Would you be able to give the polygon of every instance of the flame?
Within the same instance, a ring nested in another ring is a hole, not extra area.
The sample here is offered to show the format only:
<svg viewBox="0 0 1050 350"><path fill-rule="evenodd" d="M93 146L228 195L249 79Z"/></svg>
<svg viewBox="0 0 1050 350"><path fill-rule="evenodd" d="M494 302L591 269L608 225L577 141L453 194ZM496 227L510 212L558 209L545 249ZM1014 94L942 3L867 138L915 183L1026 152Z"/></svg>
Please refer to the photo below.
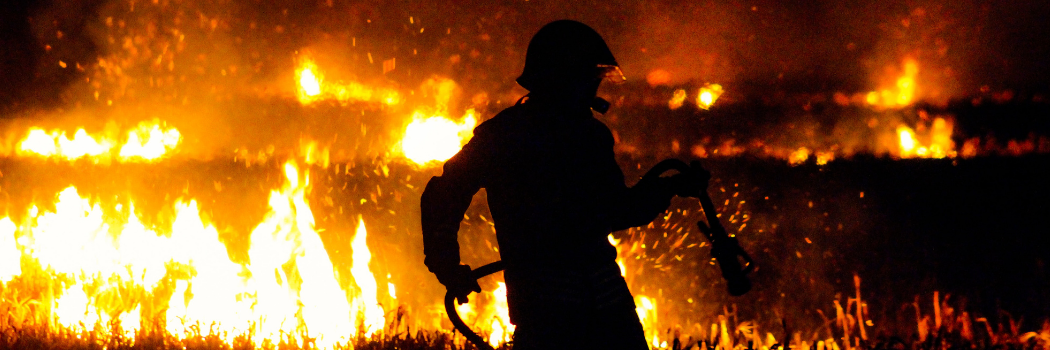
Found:
<svg viewBox="0 0 1050 350"><path fill-rule="evenodd" d="M654 348L666 347L666 340L661 347L661 344L658 333L649 331L657 329L657 310L655 302L651 299L643 295L636 295L636 311L643 326L646 331L646 336L653 347Z"/></svg>
<svg viewBox="0 0 1050 350"><path fill-rule="evenodd" d="M26 138L21 141L19 147L19 155L34 154L47 157L53 156L58 153L57 140L60 137L64 137L64 132L61 136L57 135L53 135L56 131L50 134L43 130L38 128L31 128Z"/></svg>
<svg viewBox="0 0 1050 350"><path fill-rule="evenodd" d="M788 158L789 164L794 165L798 165L806 162L809 158L811 152L809 148L804 147L800 147L800 148L792 152Z"/></svg>
<svg viewBox="0 0 1050 350"><path fill-rule="evenodd" d="M389 105L395 105L401 102L401 98L398 92L392 89L373 88L357 82L335 82L324 79L322 73L312 59L302 58L295 75L297 84L296 93L298 100L305 105L321 100L334 100L344 104L352 101L369 102L377 102Z"/></svg>
<svg viewBox="0 0 1050 350"><path fill-rule="evenodd" d="M914 154L916 142L913 131L908 127L904 125L900 125L897 129L897 132L899 136L900 148L900 152L902 157L907 158Z"/></svg>
<svg viewBox="0 0 1050 350"><path fill-rule="evenodd" d="M363 317L362 321L366 336L370 335L379 330L385 325L384 311L380 308L377 299L377 284L374 276L369 269L368 265L371 260L371 255L366 242L367 232L363 219L359 218L359 224L352 243L353 255L353 263L351 269L351 273L355 280L360 294L356 299L358 303L357 308Z"/></svg>
<svg viewBox="0 0 1050 350"><path fill-rule="evenodd" d="M17 227L10 218L6 218L0 219L0 282L8 281L12 278L21 274L20 259L21 253L17 244L16 237Z"/></svg>
<svg viewBox="0 0 1050 350"><path fill-rule="evenodd" d="M878 91L871 91L865 97L866 102L871 105L888 108L901 107L907 106L914 102L916 95L917 87L917 83L916 79L919 71L918 63L912 58L905 58L902 63L903 70L902 75L896 78L892 87L883 89Z"/></svg>
<svg viewBox="0 0 1050 350"><path fill-rule="evenodd" d="M57 144L55 151L61 150L63 155L70 159L74 159L86 156L97 156L106 153L112 147L110 143L104 140L101 142L97 141L92 137L88 135L84 129L78 129L75 133L73 139L68 139L64 133L54 138Z"/></svg>
<svg viewBox="0 0 1050 350"><path fill-rule="evenodd" d="M203 221L196 200L176 202L171 238L169 243L172 248L172 260L184 262L196 273L191 280L177 280L175 290L168 304L169 308L166 314L166 329L173 334L178 334L198 320L203 324L218 323L224 329L236 331L238 326L252 319L250 300L242 297L248 293L246 280L239 276L245 267L229 260L226 246L220 241L218 231L214 226Z"/></svg>
<svg viewBox="0 0 1050 350"><path fill-rule="evenodd" d="M299 252L295 259L302 281L298 300L302 305L302 319L312 327L311 332L322 337L318 344L323 347L328 347L339 341L344 341L354 328L352 320L352 310L345 291L340 287L334 267L320 237L314 228L314 216L303 195L309 183L309 174L305 174L307 180L300 190L296 191L292 201L296 210L296 222L301 244ZM290 179L295 173L295 165L289 162L285 167ZM367 253L367 247L353 245L355 259L359 249ZM361 283L362 276L355 274L354 279ZM358 230L358 236L363 230L363 220ZM369 274L368 278L374 281L374 277Z"/></svg>
<svg viewBox="0 0 1050 350"><path fill-rule="evenodd" d="M305 193L309 188L309 174L304 174L304 180L300 180L298 168L294 162L287 162L283 168L287 184L280 190L271 191L269 202L271 210L266 219L252 231L251 246L248 252L251 263L248 268L252 272L251 286L256 295L255 313L265 315L266 319L258 325L262 332L257 333L257 342L273 337L297 322L296 314L302 307L302 321L310 325L312 334L319 336L318 345L324 347L340 342L353 331L352 310L345 293L336 280L334 268L314 227L313 214L305 199ZM294 277L283 267L294 261L301 279L298 294L293 286Z"/></svg>
<svg viewBox="0 0 1050 350"><path fill-rule="evenodd" d="M515 329L514 325L510 323L509 314L509 310L507 298L507 290L504 282L498 282L498 288L493 292L494 298L493 306L495 310L495 314L490 324L491 330L488 341L491 346L497 347L502 343L509 342Z"/></svg>
<svg viewBox="0 0 1050 350"><path fill-rule="evenodd" d="M683 105L687 95L686 91L683 89L679 89L674 92L672 99L668 101L668 107L673 110L680 108Z"/></svg>
<svg viewBox="0 0 1050 350"><path fill-rule="evenodd" d="M29 131L26 137L19 142L16 154L23 157L37 157L65 159L70 161L83 158L89 158L97 162L112 159L116 148L114 145L121 144L117 140L99 135L93 136L89 134L82 128L77 129L72 138L68 137L65 131L53 130L49 132L33 126ZM177 129L167 127L157 119L150 121L143 121L134 129L127 132L126 142L119 148L118 159L123 162L146 162L158 160L173 151L181 140L181 135Z"/></svg>
<svg viewBox="0 0 1050 350"><path fill-rule="evenodd" d="M930 141L925 144L919 141L915 131L903 124L898 126L896 130L899 142L899 158L953 158L957 156L954 143L951 139L953 124L944 118L939 117L934 119L931 125L928 129L928 134L923 137Z"/></svg>
<svg viewBox="0 0 1050 350"><path fill-rule="evenodd" d="M112 147L111 143L106 140L100 142L86 133L85 129L78 129L71 140L64 131L54 130L49 133L39 128L31 128L26 138L20 143L18 151L21 156L34 155L46 157L60 157L72 160L87 156L99 156L108 152Z"/></svg>
<svg viewBox="0 0 1050 350"><path fill-rule="evenodd" d="M624 258L620 256L618 247L617 249L618 253L618 257L616 261L622 276L626 277L626 267L624 263ZM608 234L607 238L610 244L615 247L620 243L620 240L616 239L612 234Z"/></svg>
<svg viewBox="0 0 1050 350"><path fill-rule="evenodd" d="M307 165L319 165L323 168L328 168L330 164L330 148L320 146L317 141L300 139L299 155Z"/></svg>
<svg viewBox="0 0 1050 350"><path fill-rule="evenodd" d="M181 134L176 128L162 128L158 120L151 122L141 122L136 129L128 132L128 140L120 150L120 159L125 161L132 160L144 160L149 161L159 159L167 153L175 148L181 140Z"/></svg>
<svg viewBox="0 0 1050 350"><path fill-rule="evenodd" d="M369 336L384 329L384 312L376 299L376 279L368 267L370 257L363 218L353 241L352 279L357 288L352 299L340 285L333 263L314 225L314 215L305 198L311 187L309 172L301 172L295 162L287 162L282 168L286 182L269 194L269 211L251 233L247 263L233 262L215 227L204 221L196 200L176 199L172 205L170 230L145 225L137 216L134 201L105 208L70 185L56 194L52 210L31 205L23 222L17 223L8 217L0 218L0 274L3 282L21 274L20 259L30 258L57 280L52 316L57 324L72 328L119 321L126 335L132 336L147 319L160 318L170 334L181 334L197 323L211 325L213 330L235 334L252 334L254 343L261 344L293 331L312 337L319 348L331 347L345 342L359 324ZM150 297L168 307L142 307ZM170 289L170 294L155 291Z"/></svg>
<svg viewBox="0 0 1050 350"><path fill-rule="evenodd" d="M817 165L825 165L829 162L835 160L835 153L832 151L816 151L816 161Z"/></svg>
<svg viewBox="0 0 1050 350"><path fill-rule="evenodd" d="M724 92L724 90L722 86L718 84L707 84L699 89L696 102L699 108L706 110L711 108L715 102Z"/></svg>
<svg viewBox="0 0 1050 350"><path fill-rule="evenodd" d="M475 113L472 109L467 111L461 122L457 123L443 116L438 115L426 117L421 111L416 111L413 116L413 122L407 126L404 137L401 143L404 155L414 163L422 165L431 162L442 162L449 159L458 152L461 148L473 135L472 131L476 124Z"/></svg>
<svg viewBox="0 0 1050 350"><path fill-rule="evenodd" d="M304 104L312 102L317 96L321 94L321 80L315 72L317 69L315 64L309 60L305 60L297 73L299 86L298 93L299 100Z"/></svg>
<svg viewBox="0 0 1050 350"><path fill-rule="evenodd" d="M724 92L724 90L722 86L718 84L706 84L698 90L695 102L700 109L706 110L710 109L715 102ZM687 92L683 89L679 89L674 92L673 96L668 102L668 107L673 110L680 108L684 104L687 97Z"/></svg>

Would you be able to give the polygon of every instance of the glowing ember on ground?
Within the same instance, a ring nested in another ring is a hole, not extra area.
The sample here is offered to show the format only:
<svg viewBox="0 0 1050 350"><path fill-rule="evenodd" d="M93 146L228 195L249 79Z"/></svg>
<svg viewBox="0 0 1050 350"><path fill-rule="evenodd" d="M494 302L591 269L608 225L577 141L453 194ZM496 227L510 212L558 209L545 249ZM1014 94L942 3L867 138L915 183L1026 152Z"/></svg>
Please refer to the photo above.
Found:
<svg viewBox="0 0 1050 350"><path fill-rule="evenodd" d="M477 122L473 110L468 110L461 122L457 123L443 116L433 116L425 117L423 113L418 111L413 116L413 122L407 126L402 143L402 151L407 158L418 164L425 164L431 162L442 162L454 156L470 138Z"/></svg>

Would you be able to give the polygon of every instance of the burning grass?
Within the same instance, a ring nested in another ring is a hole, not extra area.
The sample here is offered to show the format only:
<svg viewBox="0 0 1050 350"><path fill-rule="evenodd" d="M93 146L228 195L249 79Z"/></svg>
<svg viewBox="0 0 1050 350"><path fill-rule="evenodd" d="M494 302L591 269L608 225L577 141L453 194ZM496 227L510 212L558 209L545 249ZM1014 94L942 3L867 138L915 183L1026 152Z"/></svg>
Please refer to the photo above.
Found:
<svg viewBox="0 0 1050 350"><path fill-rule="evenodd" d="M52 106L25 101L2 108L20 113L0 125L5 134L0 145L0 348L287 348L446 349L463 347L438 306L443 290L421 264L418 199L428 177L470 137L470 129L525 94L514 85L528 33L515 24L522 10L441 6L404 12L403 4L321 2L317 8L289 3L100 1L91 10L59 6L25 14L38 38L24 41L37 50L35 77L60 76L39 95L63 96ZM658 158L703 158L717 175L711 190L728 226L761 261L751 299L729 300L694 224L701 216L695 203L680 202L651 225L611 236L653 348L769 349L784 341L799 349L901 348L905 349L1050 347L1050 325L1031 333L1001 311L986 319L988 296L975 307L934 293L932 308L900 299L937 289L944 264L997 276L1003 265L1022 270L1038 263L1003 256L1040 256L1026 241L1048 211L1010 203L1047 197L1045 158L1021 159L1019 168L980 156L1050 154L1050 126L1045 95L982 87L981 94L947 102L951 79L937 76L945 64L920 50L847 58L886 66L871 82L807 83L800 93L788 81L809 81L811 62L795 64L773 57L764 68L742 57L767 57L769 45L748 45L745 54L702 54L701 74L672 74L653 60L646 81L612 86L601 92L618 107L601 117L614 132L618 154L630 180ZM499 258L489 213L479 192L462 225L463 260L475 267ZM510 339L498 283L486 280L484 292L460 311L496 343ZM973 236L1000 261L985 265L931 255ZM903 28L926 28L950 19L935 9L915 8L904 14ZM1015 283L989 279L951 287L964 293L976 288L1018 289ZM677 45L681 48L722 47L739 52L736 35L681 35L677 38L726 38L726 45ZM1046 300L1019 293L1005 303L1031 303L1040 317L1050 314ZM863 300L857 281L849 298L838 294L856 272L872 281ZM997 203L998 212L978 211L955 203ZM958 194L997 190L1012 194L972 198ZM867 63L846 70L854 78L870 68ZM776 45L795 43L777 28ZM720 71L746 67L751 78ZM91 15L68 21L66 11ZM984 234L1001 231L1012 233L985 240ZM641 45L619 45L625 55ZM900 28L895 19L879 28Z"/></svg>
<svg viewBox="0 0 1050 350"><path fill-rule="evenodd" d="M857 318L851 314L850 306L865 305L861 300L850 298L846 310L835 300L836 317L824 317L823 328L808 332L793 331L785 321L782 328L763 334L754 321L740 321L736 306L725 308L706 335L684 337L681 325L666 329L666 341L651 345L651 349L692 350L758 349L763 350L790 349L805 350L875 349L914 350L957 349L1050 349L1050 320L1044 321L1039 331L1021 332L1023 320L1016 320L1008 313L1001 311L997 322L952 307L947 296L941 301L939 293L933 292L932 315L922 311L918 295L915 302L915 332L908 336L900 336L878 331L869 336L863 324L875 330L870 320L861 322L862 312L857 311ZM118 318L104 324L68 326L36 323L25 317L32 314L24 309L38 307L40 303L11 303L9 289L0 290L5 302L0 312L7 313L0 321L0 348L23 349L317 349L316 341L307 334L282 333L279 339L267 339L261 342L253 341L253 326L244 334L232 334L215 329L215 325L190 324L179 334L170 333L161 328L143 328L132 331L123 328ZM418 350L477 349L454 332L407 329L393 322L383 331L367 335L368 329L359 326L352 340L329 345L330 349L383 349ZM785 344L783 337L779 342L774 334L792 334ZM501 343L498 349L510 349L513 343Z"/></svg>
<svg viewBox="0 0 1050 350"><path fill-rule="evenodd" d="M266 276L264 262L250 258L254 232L287 202L298 214L286 214L288 227L296 227L305 253L308 229L316 232L336 278L331 281L354 309L366 314L359 301L374 297L384 320L370 326L362 317L337 334L347 339L331 341L331 325L307 320L304 307L290 315L297 325L270 331L263 322L248 321L239 329L198 317L171 318L174 311L208 299L201 269L192 263L166 263L155 284L137 282L137 274L91 277L92 273L57 273L34 257L23 256L0 294L4 347L11 348L274 348L325 347L450 349L464 346L434 306L440 301L440 287L419 264L418 237L412 235L413 209L430 169L393 162L296 166L287 163L195 162L95 165L84 163L7 161L0 187L13 199L6 204L14 224L26 222L21 210L36 200L40 215L61 210L61 196L48 199L73 184L90 207L136 203L134 213L160 240L167 236L163 227L182 221L149 213L179 214L168 206L179 197L194 198L199 205L186 213L217 230L216 242L228 248L228 264L247 264L252 276ZM925 292L937 287L903 285L875 271L860 271L860 276L870 276L862 294L859 285L836 282L833 267L865 268L850 261L873 262L859 252L889 249L870 243L852 208L865 206L874 212L885 212L877 203L901 204L886 194L891 189L867 179L830 192L823 184L841 182L860 174L927 174L928 180L912 175L905 181L887 177L886 183L912 183L917 188L952 180L953 160L880 160L794 165L766 160L706 163L719 175L711 189L725 221L762 261L755 275L757 288L746 300L726 299L716 267L706 265L707 250L692 226L700 214L694 203L680 202L652 225L621 233L610 242L620 249L621 263L638 303L653 348L772 348L788 339L793 347L829 350L860 348L1030 348L1045 346L1048 331L967 303L963 298ZM497 259L483 192L468 211L463 230L464 260L474 266ZM485 290L462 315L487 336L497 330L496 282L483 280ZM303 297L310 286L300 257L291 265L272 268ZM75 310L84 321L58 322L54 317L71 291L83 291L90 303ZM1004 164L969 165L975 160L959 160L961 169L991 169L1012 173ZM1045 190L1020 176L1006 181L1039 194ZM900 293L924 293L919 301L899 303ZM359 253L370 250L368 269L362 276ZM363 284L376 293L370 297L356 291ZM1008 161L1020 164L1045 164L1038 159ZM890 222L882 235L904 227ZM921 276L896 277L908 281L922 281ZM367 242L363 237L362 221L368 223ZM1023 165L1016 171L1031 171L1031 165ZM859 197L853 186L866 190ZM188 288L186 280L200 285Z"/></svg>

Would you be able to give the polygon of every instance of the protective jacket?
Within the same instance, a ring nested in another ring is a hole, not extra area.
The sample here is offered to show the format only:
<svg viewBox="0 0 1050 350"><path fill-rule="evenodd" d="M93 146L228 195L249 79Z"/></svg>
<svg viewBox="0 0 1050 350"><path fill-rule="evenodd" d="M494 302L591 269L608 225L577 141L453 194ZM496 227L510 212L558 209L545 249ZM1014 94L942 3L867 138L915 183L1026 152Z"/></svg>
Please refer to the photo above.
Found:
<svg viewBox="0 0 1050 350"><path fill-rule="evenodd" d="M615 263L616 251L606 238L610 232L647 224L667 208L673 193L669 183L658 180L627 187L613 152L614 139L609 129L586 109L571 111L537 102L528 101L509 108L475 128L472 139L454 156L445 163L442 175L433 177L426 186L421 201L425 264L435 273L459 264L458 228L473 196L480 188L485 188L505 271L512 322L516 324L560 317L575 312L587 312L612 306L633 311L633 301Z"/></svg>

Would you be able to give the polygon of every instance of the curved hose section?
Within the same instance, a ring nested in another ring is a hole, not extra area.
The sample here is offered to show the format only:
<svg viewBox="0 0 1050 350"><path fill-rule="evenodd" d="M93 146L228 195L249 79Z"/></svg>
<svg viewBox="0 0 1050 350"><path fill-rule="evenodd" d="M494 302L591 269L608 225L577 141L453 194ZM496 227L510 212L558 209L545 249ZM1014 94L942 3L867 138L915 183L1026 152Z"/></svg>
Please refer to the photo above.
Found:
<svg viewBox="0 0 1050 350"><path fill-rule="evenodd" d="M449 318L456 329L463 334L465 338L475 345L480 350L495 350L483 338L466 325L456 310L456 305L455 296L447 291L444 300L445 307ZM471 270L471 278L478 279L503 270L504 268L502 261L496 261Z"/></svg>

